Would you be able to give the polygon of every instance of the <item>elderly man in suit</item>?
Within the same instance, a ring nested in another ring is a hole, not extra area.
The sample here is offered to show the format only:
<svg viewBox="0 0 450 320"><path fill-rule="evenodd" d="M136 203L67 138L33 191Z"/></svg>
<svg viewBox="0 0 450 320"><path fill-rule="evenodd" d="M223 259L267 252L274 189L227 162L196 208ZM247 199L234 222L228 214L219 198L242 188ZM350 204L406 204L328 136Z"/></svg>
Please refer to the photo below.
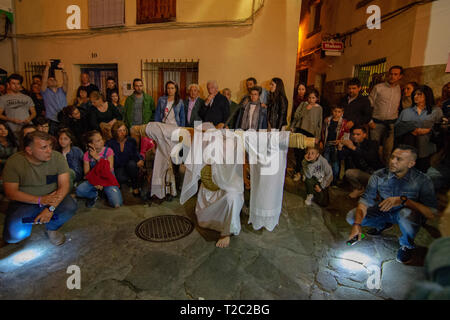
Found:
<svg viewBox="0 0 450 320"><path fill-rule="evenodd" d="M207 89L209 94L204 104L200 109L199 114L203 121L204 122L210 122L214 124L219 129L223 128L229 117L230 113L230 105L227 98L220 93L217 82L213 80L207 81Z"/></svg>
<svg viewBox="0 0 450 320"><path fill-rule="evenodd" d="M194 127L195 121L202 121L201 117L199 116L199 112L200 108L204 105L204 100L199 97L200 89L198 84L190 84L187 91L189 96L184 100L184 104L186 119L186 123L185 121L187 127Z"/></svg>

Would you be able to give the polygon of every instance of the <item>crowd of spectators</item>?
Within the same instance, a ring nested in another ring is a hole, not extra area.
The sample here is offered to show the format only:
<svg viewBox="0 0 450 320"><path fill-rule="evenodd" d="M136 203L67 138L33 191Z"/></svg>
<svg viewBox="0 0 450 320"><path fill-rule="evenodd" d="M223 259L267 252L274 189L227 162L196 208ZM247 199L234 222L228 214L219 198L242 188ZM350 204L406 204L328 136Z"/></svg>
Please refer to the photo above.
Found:
<svg viewBox="0 0 450 320"><path fill-rule="evenodd" d="M189 84L184 101L178 83L171 81L166 82L163 95L155 102L152 96L146 93L142 79L133 80L134 92L122 104L117 86L114 78L108 78L104 94L91 81L88 73L83 73L72 105L67 102L68 79L62 62L57 68L62 74L63 83L59 85L49 61L42 75L34 75L28 92L23 89L23 77L15 73L8 77L4 93L0 97L0 165L2 190L14 204L9 207L3 238L9 242L17 242L27 237L31 230L28 225L21 226L17 219L23 217L27 208L37 213L36 221L47 222L47 229L50 239L56 244L64 243L63 236L56 231L73 214L76 204L66 197L71 191L81 198L85 198L87 207L93 207L99 197L104 196L112 207L117 208L123 205L122 191L125 184L130 186L134 196L141 197L143 188L141 176L146 169L146 157L154 156L155 144L133 134L131 128L154 121L181 127L193 127L196 121L211 122L217 129L268 130L286 130L315 138L316 146L303 150L295 150L294 183L304 183L306 191L305 205L329 205L329 189L342 186L346 180L352 188L349 197L360 201L358 207L348 219L353 225L351 236L359 236L362 224L375 227L372 233L380 233L394 223L402 224L405 228L401 242L402 248L412 248L416 228L406 230L412 222L404 217L405 212L421 212L423 216L413 221L417 224L436 208L434 198L437 191L448 187L449 175L448 135L447 130L450 99L450 84L445 84L440 99L436 100L432 89L426 85L413 82L406 83L402 89L403 67L392 66L387 75L387 80L372 87L368 96L363 94L360 80L356 78L347 81L347 95L335 105L327 106L332 115L325 115L318 90L301 83L296 85L292 113L288 116L288 100L282 78L272 78L267 90L260 86L255 78L249 78L245 81L247 92L238 104L232 100L231 90L225 87L221 92L216 81L208 81L206 97L201 97L199 84ZM51 220L54 212L59 213L59 221ZM18 164L24 164L25 168L21 173ZM382 207L373 208L376 203L382 203ZM406 258L404 253L399 259L404 262Z"/></svg>

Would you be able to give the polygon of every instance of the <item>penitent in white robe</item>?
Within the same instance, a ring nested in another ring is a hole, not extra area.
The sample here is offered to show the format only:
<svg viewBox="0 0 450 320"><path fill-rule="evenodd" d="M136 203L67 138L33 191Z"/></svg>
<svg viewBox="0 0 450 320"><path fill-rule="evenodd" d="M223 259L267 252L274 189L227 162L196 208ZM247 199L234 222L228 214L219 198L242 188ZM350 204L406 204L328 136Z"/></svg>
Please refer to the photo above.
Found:
<svg viewBox="0 0 450 320"><path fill-rule="evenodd" d="M238 235L241 229L240 214L244 202L244 198L243 194L244 190L242 172L243 174L242 164L213 164L211 165L212 173L212 180L220 189L216 191L208 190L202 183L198 191L196 208L195 210L199 226L220 232L223 237L231 234ZM202 169L211 159L203 157L201 163L193 164L186 164L186 169L180 201L183 204L196 193ZM199 153L207 147L208 141L202 141L194 138L194 143L190 150L189 159L195 152ZM223 135L224 131L212 130L202 134L208 139L208 135L219 132ZM218 156L224 158L223 154ZM196 130L195 134L199 134ZM224 140L226 139L224 134Z"/></svg>
<svg viewBox="0 0 450 320"><path fill-rule="evenodd" d="M242 165L219 165L221 166L212 165L212 179L220 189L216 191L207 190L202 183L197 196L197 202L195 210L198 222L201 227L219 231L222 236L232 235L239 235L241 228L240 215L244 202L242 172Z"/></svg>
<svg viewBox="0 0 450 320"><path fill-rule="evenodd" d="M266 141L264 134L268 136L267 151L258 143L249 139L245 139L245 147L249 155L249 159L253 155L258 157L258 163L254 164L250 163L251 190L250 193L249 224L253 224L253 229L258 230L264 227L269 231L273 231L278 224L282 208L285 174L289 144L290 133L287 131L278 132L274 131L266 133L261 131L256 133L259 140Z"/></svg>
<svg viewBox="0 0 450 320"><path fill-rule="evenodd" d="M166 179L170 180L172 185L171 190L171 195L176 196L177 194L172 169L172 163L170 155L172 150L178 143L178 141L172 141L172 133L179 128L178 126L170 125L157 122L149 122L146 127L146 135L150 138L156 141L157 145L152 177L151 190L151 196L155 195L155 196L162 200L166 195ZM165 176L169 173L169 177Z"/></svg>

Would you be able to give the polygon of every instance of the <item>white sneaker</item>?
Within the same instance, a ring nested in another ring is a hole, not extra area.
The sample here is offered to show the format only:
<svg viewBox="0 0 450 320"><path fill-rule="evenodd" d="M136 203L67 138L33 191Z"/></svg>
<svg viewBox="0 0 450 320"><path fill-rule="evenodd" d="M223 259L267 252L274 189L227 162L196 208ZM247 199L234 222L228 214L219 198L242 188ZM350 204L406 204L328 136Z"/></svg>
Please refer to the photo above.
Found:
<svg viewBox="0 0 450 320"><path fill-rule="evenodd" d="M306 198L305 203L306 206L310 206L312 205L312 201L314 196L312 194L308 194Z"/></svg>

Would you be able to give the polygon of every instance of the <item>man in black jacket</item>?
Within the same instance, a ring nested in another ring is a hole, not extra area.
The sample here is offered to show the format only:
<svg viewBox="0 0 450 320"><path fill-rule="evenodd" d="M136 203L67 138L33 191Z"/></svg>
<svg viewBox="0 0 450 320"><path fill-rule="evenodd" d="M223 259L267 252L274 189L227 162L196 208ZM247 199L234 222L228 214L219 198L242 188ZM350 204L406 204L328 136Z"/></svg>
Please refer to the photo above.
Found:
<svg viewBox="0 0 450 320"><path fill-rule="evenodd" d="M347 89L348 95L341 100L341 104L344 108L345 117L347 121L348 129L358 126L364 125L365 127L369 123L372 117L372 109L369 98L361 95L361 81L357 78L352 78L347 84Z"/></svg>
<svg viewBox="0 0 450 320"><path fill-rule="evenodd" d="M342 154L346 161L346 169L345 176L352 186L353 190L349 195L349 197L355 199L362 195L369 180L372 173L377 170L382 168L383 166L379 158L378 151L378 143L375 141L367 139L367 129L363 126L355 126L352 131L352 140L343 140L342 143L343 147Z"/></svg>
<svg viewBox="0 0 450 320"><path fill-rule="evenodd" d="M218 129L222 129L229 117L230 113L230 106L227 98L221 94L219 91L217 82L213 80L207 82L207 88L209 95L200 109L199 114L203 121L204 122L212 122Z"/></svg>

